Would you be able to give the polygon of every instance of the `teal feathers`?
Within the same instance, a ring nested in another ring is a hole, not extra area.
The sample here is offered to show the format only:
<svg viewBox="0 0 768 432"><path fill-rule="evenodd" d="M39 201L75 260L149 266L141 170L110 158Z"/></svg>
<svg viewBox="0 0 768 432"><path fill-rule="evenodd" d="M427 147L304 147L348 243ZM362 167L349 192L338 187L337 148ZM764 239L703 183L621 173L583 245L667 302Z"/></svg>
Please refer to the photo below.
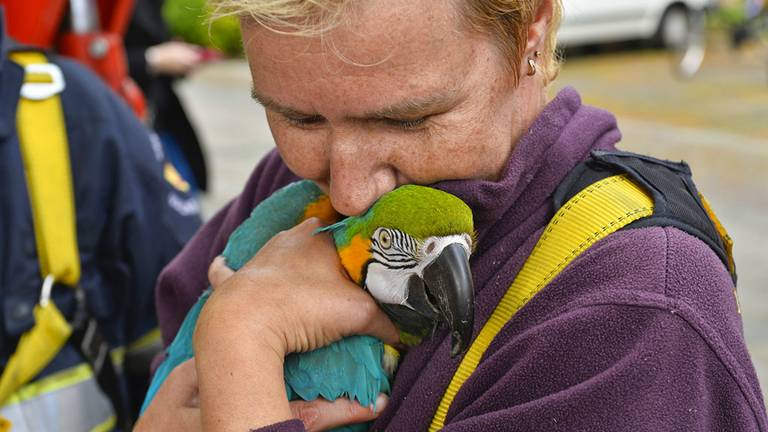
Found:
<svg viewBox="0 0 768 432"><path fill-rule="evenodd" d="M230 236L222 254L226 260L227 266L234 270L238 270L266 244L277 233L290 229L302 220L307 206L311 203L315 202L324 194L314 182L304 180L290 184L280 189L253 209L251 214Z"/></svg>
<svg viewBox="0 0 768 432"><path fill-rule="evenodd" d="M320 396L328 400L333 400L340 397L356 398L363 406L370 406L381 392L389 393L390 388L388 378L381 365L383 353L383 345L381 341L369 336L352 336L344 339L321 349L305 353L288 355L285 360L285 379L288 384L289 399L312 400Z"/></svg>
<svg viewBox="0 0 768 432"><path fill-rule="evenodd" d="M320 396L331 401L344 396L356 400L365 406L371 406L380 392L389 392L389 379L382 365L383 343L377 339L367 336L353 336L315 351L291 355L286 358L285 379L289 400L302 399L310 401ZM237 271L274 235L294 226L304 218L306 207L324 195L312 181L300 181L289 185L279 190L256 207L248 218L232 233L222 254L230 268ZM166 378L175 367L194 356L192 340L198 315L211 292L209 287L189 312L174 340L167 350L167 357L156 371L141 410L145 410Z"/></svg>

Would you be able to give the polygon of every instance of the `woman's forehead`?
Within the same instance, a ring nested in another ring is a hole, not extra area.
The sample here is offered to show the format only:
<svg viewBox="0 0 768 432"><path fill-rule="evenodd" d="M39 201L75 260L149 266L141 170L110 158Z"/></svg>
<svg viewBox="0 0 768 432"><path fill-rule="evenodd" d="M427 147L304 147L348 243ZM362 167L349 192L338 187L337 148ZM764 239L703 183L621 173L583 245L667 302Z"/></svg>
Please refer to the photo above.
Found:
<svg viewBox="0 0 768 432"><path fill-rule="evenodd" d="M302 95L306 100L330 97L331 93L339 97L350 96L358 98L392 96L392 101L402 99L393 93L411 94L429 98L437 88L458 89L479 55L488 55L490 39L482 35L465 33L449 1L392 2L390 7L375 7L376 0L361 10L351 11L349 21L322 35L314 37L279 34L252 23L243 26L244 38L254 80L254 89L257 94L302 110L313 109L295 98ZM347 95L347 87L354 88L354 94ZM279 100L291 95L293 100Z"/></svg>
<svg viewBox="0 0 768 432"><path fill-rule="evenodd" d="M466 37L451 1L435 0L420 1L388 0L373 0L364 2L354 2L334 28L316 36L297 36L268 30L246 17L243 22L244 40L248 53L256 55L260 51L267 50L275 60L289 61L297 56L327 55L331 54L349 64L368 67L386 62L396 64L413 62L407 56L429 54L430 49L438 52L450 49ZM268 50L276 45L280 49Z"/></svg>

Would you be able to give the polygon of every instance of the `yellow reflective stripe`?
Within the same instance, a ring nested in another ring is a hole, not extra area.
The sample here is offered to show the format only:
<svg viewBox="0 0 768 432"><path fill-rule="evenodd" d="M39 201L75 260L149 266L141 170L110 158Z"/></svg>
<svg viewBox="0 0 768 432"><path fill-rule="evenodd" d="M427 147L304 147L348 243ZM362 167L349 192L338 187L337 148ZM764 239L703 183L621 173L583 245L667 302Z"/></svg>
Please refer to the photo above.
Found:
<svg viewBox="0 0 768 432"><path fill-rule="evenodd" d="M733 245L734 243L724 226L716 215L707 199L699 192L699 197L704 207L705 211L714 225L717 232L723 242L728 261L728 270L731 274L735 273L735 263L733 257Z"/></svg>
<svg viewBox="0 0 768 432"><path fill-rule="evenodd" d="M57 281L75 287L80 280L80 269L75 224L74 196L68 145L64 118L60 97L54 95L43 100L30 100L20 96L16 115L18 136L23 159L33 217L36 243L42 278L52 274ZM47 59L41 52L14 52L9 55L13 61L25 67L31 64L48 64ZM27 82L39 81L39 77L33 74L26 77Z"/></svg>
<svg viewBox="0 0 768 432"><path fill-rule="evenodd" d="M151 346L157 343L161 338L161 333L159 328L154 328L145 334L135 341L129 344L128 351L131 352L143 349Z"/></svg>
<svg viewBox="0 0 768 432"><path fill-rule="evenodd" d="M115 429L116 423L116 418L113 414L113 416L111 416L106 420L102 423L91 429L91 432L106 432Z"/></svg>
<svg viewBox="0 0 768 432"><path fill-rule="evenodd" d="M160 341L161 337L160 328L154 328L129 345L127 349L123 346L116 347L109 352L113 363L118 367L122 366L125 360L126 353L138 351L147 348Z"/></svg>
<svg viewBox="0 0 768 432"><path fill-rule="evenodd" d="M84 363L83 364L62 370L31 383L21 388L13 394L5 405L24 402L44 394L53 392L69 386L73 386L92 378L93 374L92 370L88 364Z"/></svg>
<svg viewBox="0 0 768 432"><path fill-rule="evenodd" d="M122 346L115 348L110 351L110 356L111 360L116 367L122 367L123 363L124 363L126 350L124 346Z"/></svg>
<svg viewBox="0 0 768 432"><path fill-rule="evenodd" d="M69 338L72 332L71 327L53 302L48 302L46 306L36 305L33 312L35 321L34 327L22 335L18 343L17 348L10 358L0 379L0 406L4 405L4 401L35 376L54 358Z"/></svg>
<svg viewBox="0 0 768 432"><path fill-rule="evenodd" d="M161 333L159 328L154 328L129 345L128 347L120 346L115 348L110 351L111 358L114 364L119 367L123 365L126 353L129 353L141 350L149 347L159 342L161 338Z"/></svg>
<svg viewBox="0 0 768 432"><path fill-rule="evenodd" d="M570 199L551 220L515 279L466 353L446 390L431 423L429 430L436 431L443 428L450 405L463 384L475 370L485 352L495 337L516 312L578 256L599 240L635 220L649 216L653 213L653 201L650 195L625 175L617 175L599 181L589 186Z"/></svg>

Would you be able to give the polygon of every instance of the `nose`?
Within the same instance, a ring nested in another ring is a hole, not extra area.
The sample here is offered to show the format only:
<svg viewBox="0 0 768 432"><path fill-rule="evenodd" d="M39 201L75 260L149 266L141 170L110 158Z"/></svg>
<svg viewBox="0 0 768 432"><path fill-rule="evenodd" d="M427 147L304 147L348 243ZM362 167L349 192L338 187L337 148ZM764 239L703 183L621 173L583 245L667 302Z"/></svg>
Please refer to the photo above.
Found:
<svg viewBox="0 0 768 432"><path fill-rule="evenodd" d="M361 214L369 208L379 197L397 186L395 169L388 163L386 154L367 133L335 132L331 138L329 156L330 169L329 194L333 207L340 213L348 216Z"/></svg>

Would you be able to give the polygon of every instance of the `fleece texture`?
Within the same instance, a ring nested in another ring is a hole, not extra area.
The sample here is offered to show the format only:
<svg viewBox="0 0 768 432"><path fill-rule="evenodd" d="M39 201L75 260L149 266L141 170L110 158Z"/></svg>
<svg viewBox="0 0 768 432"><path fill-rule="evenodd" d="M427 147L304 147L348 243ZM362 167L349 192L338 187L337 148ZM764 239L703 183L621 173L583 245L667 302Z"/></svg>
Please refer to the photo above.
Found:
<svg viewBox="0 0 768 432"><path fill-rule="evenodd" d="M655 227L619 231L600 241L573 262L509 321L486 352L477 369L458 393L447 415L445 431L768 431L765 409L757 379L744 340L733 284L723 264L703 242L675 228ZM594 149L613 150L621 136L611 113L583 105L576 91L567 87L552 100L517 144L500 179L451 181L433 185L462 198L472 209L479 241L471 262L476 291L475 336L513 280L553 214L552 194L567 173ZM162 273L156 295L164 341L171 341L186 312L207 285L206 268L223 247L229 233L247 216L251 209L273 191L295 178L273 151L256 168L243 193L214 217ZM426 431L439 401L460 360L450 358L450 336L444 328L405 355L394 381L390 403L373 424L371 430ZM293 420L260 429L271 432L304 431L301 421Z"/></svg>

